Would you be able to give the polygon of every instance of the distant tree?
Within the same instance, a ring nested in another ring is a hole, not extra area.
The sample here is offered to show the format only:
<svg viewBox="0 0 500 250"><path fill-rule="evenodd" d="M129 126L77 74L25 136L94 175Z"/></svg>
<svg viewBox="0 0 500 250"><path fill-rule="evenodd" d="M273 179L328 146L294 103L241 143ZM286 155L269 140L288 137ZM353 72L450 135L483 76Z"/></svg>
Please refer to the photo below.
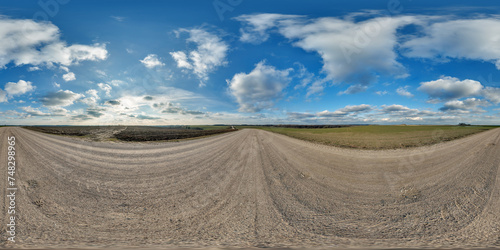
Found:
<svg viewBox="0 0 500 250"><path fill-rule="evenodd" d="M463 123L459 123L458 126L471 126L471 124Z"/></svg>

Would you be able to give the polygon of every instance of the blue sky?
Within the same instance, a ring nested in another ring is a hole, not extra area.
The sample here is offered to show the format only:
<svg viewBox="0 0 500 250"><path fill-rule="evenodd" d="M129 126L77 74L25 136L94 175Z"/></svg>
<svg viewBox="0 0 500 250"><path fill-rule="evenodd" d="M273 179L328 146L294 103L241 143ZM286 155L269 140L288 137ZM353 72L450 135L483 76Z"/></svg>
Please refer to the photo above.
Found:
<svg viewBox="0 0 500 250"><path fill-rule="evenodd" d="M318 124L455 124L461 122L476 124L500 124L500 6L494 1L294 1L211 0L207 1L107 1L47 0L43 1L0 1L0 124L160 125L187 124L269 124L273 123Z"/></svg>

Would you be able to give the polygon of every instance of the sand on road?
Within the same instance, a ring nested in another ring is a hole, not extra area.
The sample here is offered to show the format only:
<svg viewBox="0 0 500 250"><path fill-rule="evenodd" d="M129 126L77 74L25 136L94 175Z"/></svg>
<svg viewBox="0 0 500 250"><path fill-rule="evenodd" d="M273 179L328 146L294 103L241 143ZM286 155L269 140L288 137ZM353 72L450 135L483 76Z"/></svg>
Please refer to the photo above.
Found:
<svg viewBox="0 0 500 250"><path fill-rule="evenodd" d="M167 143L113 143L84 141L11 127L1 127L0 132L0 186L2 190L1 247L178 246L287 247L351 246L362 247L500 247L500 129L494 129L454 141L419 148L376 151L345 149L319 145L260 130L248 129L195 140ZM16 244L6 243L7 206L7 136L16 136L16 181L19 189L16 200Z"/></svg>

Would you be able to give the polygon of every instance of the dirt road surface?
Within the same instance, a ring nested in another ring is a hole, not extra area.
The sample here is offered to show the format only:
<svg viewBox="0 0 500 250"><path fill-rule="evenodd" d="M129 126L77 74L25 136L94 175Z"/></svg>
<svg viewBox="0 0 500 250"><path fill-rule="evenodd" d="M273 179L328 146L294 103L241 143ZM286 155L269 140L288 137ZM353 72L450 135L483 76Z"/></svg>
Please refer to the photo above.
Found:
<svg viewBox="0 0 500 250"><path fill-rule="evenodd" d="M457 140L420 148L379 151L352 150L319 145L260 130L247 129L197 140L167 143L125 143L91 142L4 126L0 130L0 149L2 202L1 247L104 247L108 246L267 247L499 247L500 241L500 129L495 129ZM16 200L16 244L6 242L7 206L7 136L16 136L16 178L19 189Z"/></svg>

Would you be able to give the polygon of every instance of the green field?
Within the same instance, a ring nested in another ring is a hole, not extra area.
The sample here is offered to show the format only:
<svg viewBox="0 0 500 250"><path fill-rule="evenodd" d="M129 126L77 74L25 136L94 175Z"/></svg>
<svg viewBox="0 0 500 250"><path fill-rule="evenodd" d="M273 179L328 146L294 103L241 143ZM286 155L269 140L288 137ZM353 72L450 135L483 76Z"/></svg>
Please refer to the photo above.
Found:
<svg viewBox="0 0 500 250"><path fill-rule="evenodd" d="M414 147L428 145L460 138L466 136L494 128L496 126L430 126L424 125L420 126L390 125L371 125L369 126L357 126L338 128L321 128L315 129L293 128L253 126L237 126L238 129L247 128L256 128L286 135L292 137L323 144L341 147L364 149L390 149Z"/></svg>

